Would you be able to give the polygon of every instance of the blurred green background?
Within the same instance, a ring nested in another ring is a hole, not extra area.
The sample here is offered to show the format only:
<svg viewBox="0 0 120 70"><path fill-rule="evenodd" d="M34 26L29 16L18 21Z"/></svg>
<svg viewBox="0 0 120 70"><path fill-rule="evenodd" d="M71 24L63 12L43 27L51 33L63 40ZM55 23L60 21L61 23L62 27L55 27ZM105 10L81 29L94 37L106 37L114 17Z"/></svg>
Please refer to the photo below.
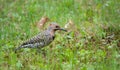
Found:
<svg viewBox="0 0 120 70"><path fill-rule="evenodd" d="M119 70L120 68L120 0L0 0L0 70ZM21 42L39 33L39 31L37 27L36 28L36 23L39 21L42 16L47 16L51 21L56 22L62 27L67 23L70 18L74 23L76 27L74 28L71 27L72 30L70 34L68 35L67 33L57 32L56 39L50 45L43 48L45 55L42 53L37 52L35 49L23 49L18 52L19 53L14 53L14 49L18 46L19 46ZM70 38L71 39L66 38L69 36Z"/></svg>

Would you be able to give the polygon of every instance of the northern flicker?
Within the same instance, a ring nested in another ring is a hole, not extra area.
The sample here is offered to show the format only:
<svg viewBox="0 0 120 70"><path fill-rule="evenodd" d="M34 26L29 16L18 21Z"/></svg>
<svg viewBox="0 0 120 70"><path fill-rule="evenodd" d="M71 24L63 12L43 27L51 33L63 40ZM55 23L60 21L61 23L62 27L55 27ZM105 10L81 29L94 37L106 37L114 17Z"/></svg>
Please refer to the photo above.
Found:
<svg viewBox="0 0 120 70"><path fill-rule="evenodd" d="M44 47L48 45L54 40L55 36L55 32L58 30L66 31L66 30L62 28L61 29L59 25L55 23L51 23L47 29L37 35L30 39L21 44L18 48L15 49L15 51L20 49L23 48L40 48Z"/></svg>

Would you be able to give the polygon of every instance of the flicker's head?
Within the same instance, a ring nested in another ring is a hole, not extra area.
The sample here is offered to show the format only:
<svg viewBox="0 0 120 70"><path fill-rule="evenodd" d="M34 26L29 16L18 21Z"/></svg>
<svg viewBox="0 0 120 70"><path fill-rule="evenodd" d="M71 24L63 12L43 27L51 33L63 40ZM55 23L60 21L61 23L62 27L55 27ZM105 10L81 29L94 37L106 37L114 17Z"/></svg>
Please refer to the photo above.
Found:
<svg viewBox="0 0 120 70"><path fill-rule="evenodd" d="M50 24L48 28L48 30L53 31L54 32L58 30L66 31L68 31L60 27L57 23L54 22Z"/></svg>

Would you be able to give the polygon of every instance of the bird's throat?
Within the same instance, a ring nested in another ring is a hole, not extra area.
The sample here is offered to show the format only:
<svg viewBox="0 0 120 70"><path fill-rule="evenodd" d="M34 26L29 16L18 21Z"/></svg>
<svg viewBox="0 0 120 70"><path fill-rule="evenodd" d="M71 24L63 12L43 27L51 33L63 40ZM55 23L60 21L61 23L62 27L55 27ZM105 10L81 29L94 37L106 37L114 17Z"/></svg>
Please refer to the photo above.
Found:
<svg viewBox="0 0 120 70"><path fill-rule="evenodd" d="M51 30L50 33L51 36L55 36L55 31L53 30Z"/></svg>

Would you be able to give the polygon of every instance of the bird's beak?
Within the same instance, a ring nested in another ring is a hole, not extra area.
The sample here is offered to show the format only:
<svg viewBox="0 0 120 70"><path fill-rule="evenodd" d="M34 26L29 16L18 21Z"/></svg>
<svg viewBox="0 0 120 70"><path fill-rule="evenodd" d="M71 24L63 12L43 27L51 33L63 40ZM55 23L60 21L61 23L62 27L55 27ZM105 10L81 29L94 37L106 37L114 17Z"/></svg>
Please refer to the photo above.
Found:
<svg viewBox="0 0 120 70"><path fill-rule="evenodd" d="M55 30L61 30L67 32L67 30L63 28L58 28Z"/></svg>
<svg viewBox="0 0 120 70"><path fill-rule="evenodd" d="M67 30L62 28L58 29L66 32L67 32Z"/></svg>

